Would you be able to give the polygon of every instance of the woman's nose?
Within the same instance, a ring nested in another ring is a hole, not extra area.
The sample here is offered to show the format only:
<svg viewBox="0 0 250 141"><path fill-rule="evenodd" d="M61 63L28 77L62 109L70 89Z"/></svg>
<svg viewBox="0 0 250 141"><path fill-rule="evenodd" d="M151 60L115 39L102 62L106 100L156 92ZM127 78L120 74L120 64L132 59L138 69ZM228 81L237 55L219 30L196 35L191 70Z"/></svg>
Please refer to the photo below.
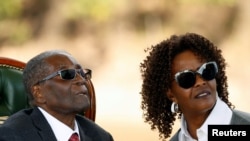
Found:
<svg viewBox="0 0 250 141"><path fill-rule="evenodd" d="M196 75L196 78L195 87L206 84L206 80L203 79L201 75L197 74L199 75Z"/></svg>

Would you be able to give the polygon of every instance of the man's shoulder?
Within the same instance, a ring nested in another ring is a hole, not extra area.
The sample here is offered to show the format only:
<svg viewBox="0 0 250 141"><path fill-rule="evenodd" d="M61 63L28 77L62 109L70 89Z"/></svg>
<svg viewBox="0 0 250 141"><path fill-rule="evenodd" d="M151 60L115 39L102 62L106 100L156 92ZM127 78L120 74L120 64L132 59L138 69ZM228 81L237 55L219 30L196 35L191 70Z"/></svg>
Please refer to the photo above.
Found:
<svg viewBox="0 0 250 141"><path fill-rule="evenodd" d="M30 117L34 110L35 109L32 108L28 109L24 109L17 112L7 118L7 119L2 126L14 127L16 128L20 127L21 128L25 125L29 124L31 122L28 122L32 119Z"/></svg>
<svg viewBox="0 0 250 141"><path fill-rule="evenodd" d="M17 119L15 120L22 119L22 117L26 117L30 115L33 111L33 109L23 109L15 113L10 116L9 116L8 120Z"/></svg>

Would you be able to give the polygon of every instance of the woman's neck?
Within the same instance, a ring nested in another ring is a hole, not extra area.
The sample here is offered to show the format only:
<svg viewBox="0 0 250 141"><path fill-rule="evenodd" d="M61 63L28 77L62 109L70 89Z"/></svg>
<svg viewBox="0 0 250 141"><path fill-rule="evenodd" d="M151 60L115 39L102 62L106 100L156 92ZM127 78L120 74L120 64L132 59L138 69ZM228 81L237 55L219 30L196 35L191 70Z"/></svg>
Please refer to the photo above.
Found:
<svg viewBox="0 0 250 141"><path fill-rule="evenodd" d="M184 114L185 121L186 119L187 130L189 133L191 137L197 140L198 140L197 133L196 131L201 127L206 120L211 111L207 111L207 112L200 114L202 113L198 114L188 114L186 115Z"/></svg>

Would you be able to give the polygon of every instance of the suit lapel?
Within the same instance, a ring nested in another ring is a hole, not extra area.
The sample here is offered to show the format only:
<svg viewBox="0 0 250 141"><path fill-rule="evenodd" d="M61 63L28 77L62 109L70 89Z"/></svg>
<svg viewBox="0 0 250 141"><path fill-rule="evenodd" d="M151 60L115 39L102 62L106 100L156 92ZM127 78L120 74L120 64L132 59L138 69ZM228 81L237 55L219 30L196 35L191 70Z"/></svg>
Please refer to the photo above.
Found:
<svg viewBox="0 0 250 141"><path fill-rule="evenodd" d="M35 107L33 113L31 115L31 120L33 121L34 125L37 129L38 133L43 141L56 141L56 138L49 124L42 113L41 112L37 107Z"/></svg>
<svg viewBox="0 0 250 141"><path fill-rule="evenodd" d="M89 130L89 128L88 124L85 124L86 121L82 120L84 119L82 118L77 115L76 118L76 119L78 126L81 139L81 141L94 141L95 139L94 140L95 135L92 135L95 133L91 132L93 130Z"/></svg>
<svg viewBox="0 0 250 141"><path fill-rule="evenodd" d="M83 130L79 125L78 128L79 126L79 130L81 141L92 141L92 139L88 136L86 136L84 131Z"/></svg>

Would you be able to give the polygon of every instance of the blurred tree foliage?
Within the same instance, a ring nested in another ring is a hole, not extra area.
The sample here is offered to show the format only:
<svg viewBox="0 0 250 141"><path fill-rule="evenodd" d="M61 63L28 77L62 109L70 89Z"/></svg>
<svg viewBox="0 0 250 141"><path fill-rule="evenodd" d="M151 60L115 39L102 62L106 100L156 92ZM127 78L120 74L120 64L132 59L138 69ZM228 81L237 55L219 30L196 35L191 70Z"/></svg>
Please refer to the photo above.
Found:
<svg viewBox="0 0 250 141"><path fill-rule="evenodd" d="M65 20L63 26L64 24L62 31L67 37L74 37L82 33L87 32L94 32L100 28L97 27L99 27L103 28L103 24L107 22L110 20L112 13L115 12L113 8L115 7L115 3L114 0L75 0L73 1L67 1L66 5L68 5L63 8L63 13Z"/></svg>
<svg viewBox="0 0 250 141"><path fill-rule="evenodd" d="M18 17L20 16L21 6L21 1L19 0L1 0L0 3L0 21L7 19L19 18Z"/></svg>
<svg viewBox="0 0 250 141"><path fill-rule="evenodd" d="M22 38L23 34L25 36L27 28L25 25L18 24L16 20L17 19L20 17L21 12L21 4L19 0L1 0L0 3L0 32L1 30L0 37L0 45L7 40L11 40L11 42L19 41L23 40ZM14 21L16 22L13 22Z"/></svg>
<svg viewBox="0 0 250 141"><path fill-rule="evenodd" d="M58 13L58 17L54 17L56 20L60 15L63 19L58 28L65 37L70 38L78 36L85 33L90 33L95 35L105 31L105 27L114 28L124 25L131 28L134 32L143 33L153 29L157 26L162 26L161 30L170 26L176 28L177 31L183 31L195 29L200 32L205 32L216 40L220 40L220 37L227 34L232 30L237 14L237 4L235 0L177 0L173 1L163 0L135 0L126 0L122 1L110 0L66 0L62 1L56 0L0 0L0 46L5 45L9 45L21 44L33 39L40 37L44 30L45 26L52 23L46 21L55 8L54 6L59 7L63 10ZM217 30L220 30L220 34L218 34Z"/></svg>
<svg viewBox="0 0 250 141"><path fill-rule="evenodd" d="M41 28L41 24L44 19L44 14L45 16L47 9L48 11L49 0L1 0L0 3L0 46L6 44L20 44L25 42L31 39L33 39L39 36L39 29Z"/></svg>

